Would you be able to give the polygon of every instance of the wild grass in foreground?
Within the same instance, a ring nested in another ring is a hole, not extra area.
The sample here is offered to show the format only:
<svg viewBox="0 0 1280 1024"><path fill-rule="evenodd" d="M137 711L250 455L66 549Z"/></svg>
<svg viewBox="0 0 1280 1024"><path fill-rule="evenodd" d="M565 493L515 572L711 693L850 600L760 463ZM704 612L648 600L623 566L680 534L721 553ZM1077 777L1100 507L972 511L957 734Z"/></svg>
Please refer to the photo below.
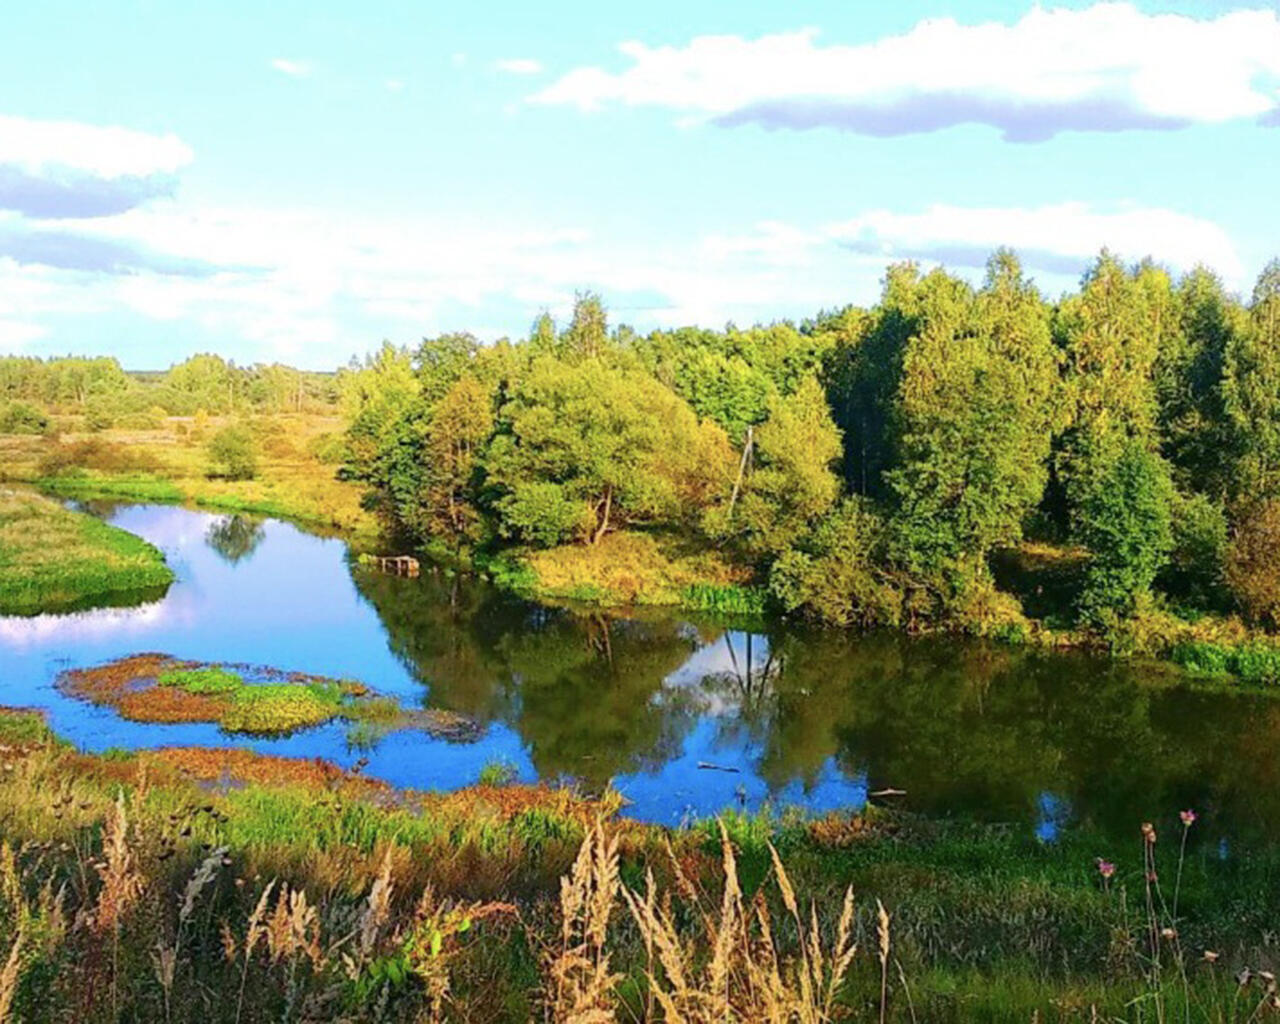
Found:
<svg viewBox="0 0 1280 1024"><path fill-rule="evenodd" d="M1263 931L1275 917L1274 860L1244 861L1219 880L1195 850L1195 818L1184 818L1171 845L1144 827L1126 862L1081 863L1083 846L1038 852L1004 832L953 829L892 815L833 816L818 822L735 816L673 832L613 818L619 804L534 786L482 786L451 795L408 794L319 762L262 757L243 750L170 750L108 758L82 756L50 736L37 715L0 714L0 1021L558 1021L817 1022L834 1021L1256 1021L1272 1013L1276 995ZM1215 928L1221 941L1206 950L1200 936Z"/></svg>
<svg viewBox="0 0 1280 1024"><path fill-rule="evenodd" d="M156 548L137 537L86 514L71 511L40 495L0 489L0 614L32 614L110 603L126 596L158 596L173 581L173 574Z"/></svg>

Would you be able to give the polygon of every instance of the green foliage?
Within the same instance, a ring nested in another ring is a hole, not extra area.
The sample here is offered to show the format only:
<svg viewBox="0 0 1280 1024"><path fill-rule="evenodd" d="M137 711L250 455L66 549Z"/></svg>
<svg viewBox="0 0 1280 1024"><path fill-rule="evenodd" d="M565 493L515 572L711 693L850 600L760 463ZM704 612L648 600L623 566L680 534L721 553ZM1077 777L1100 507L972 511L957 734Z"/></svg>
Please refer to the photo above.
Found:
<svg viewBox="0 0 1280 1024"><path fill-rule="evenodd" d="M767 610L768 594L763 588L728 584L697 583L686 586L680 593L680 607L698 611L703 611L728 616L759 616Z"/></svg>
<svg viewBox="0 0 1280 1024"><path fill-rule="evenodd" d="M1280 626L1280 500L1275 498L1243 505L1228 550L1226 564L1226 577L1233 596L1240 607L1252 621L1274 628Z"/></svg>
<svg viewBox="0 0 1280 1024"><path fill-rule="evenodd" d="M518 767L510 761L505 759L495 759L485 763L482 767L477 780L480 785L503 786L513 783L518 777Z"/></svg>
<svg viewBox="0 0 1280 1024"><path fill-rule="evenodd" d="M752 559L768 560L790 547L836 504L841 484L832 467L840 453L840 435L830 416L823 391L816 379L808 378L790 395L771 398L768 420L759 428L744 460L747 470L741 481L741 492L736 507L732 502L719 504L704 514L704 528L711 536L736 539Z"/></svg>
<svg viewBox="0 0 1280 1024"><path fill-rule="evenodd" d="M44 434L50 429L50 421L47 415L31 403L18 400L0 406L0 433L15 434Z"/></svg>
<svg viewBox="0 0 1280 1024"><path fill-rule="evenodd" d="M769 579L770 590L786 612L800 612L829 624L873 626L899 624L903 597L883 569L884 525L865 499L850 498L817 526L801 546L784 552L774 564Z"/></svg>
<svg viewBox="0 0 1280 1024"><path fill-rule="evenodd" d="M1175 494L1171 508L1173 544L1168 565L1160 577L1162 590L1193 608L1209 609L1222 607L1228 601L1225 589L1225 563L1228 546L1228 523L1224 510L1215 502L1201 494Z"/></svg>
<svg viewBox="0 0 1280 1024"><path fill-rule="evenodd" d="M615 368L593 358L572 365L549 357L537 357L501 410L499 430L488 449L486 486L494 489L500 529L508 536L539 544L564 537L576 526L580 539L596 542L609 530L640 523L658 524L679 522L687 499L696 499L724 480L731 457L722 430L700 423L686 403L647 374ZM535 508L553 513L550 525L539 529L533 520Z"/></svg>
<svg viewBox="0 0 1280 1024"><path fill-rule="evenodd" d="M985 578L987 553L994 548L1019 541L1024 520L1044 492L1058 386L1057 357L1050 336L1047 309L1011 254L1003 251L992 258L984 291L976 295L964 283L936 270L918 284L914 330L902 349L900 378L892 404L895 464L885 475L890 497L893 557L907 572L930 580L949 575L948 592Z"/></svg>
<svg viewBox="0 0 1280 1024"><path fill-rule="evenodd" d="M1171 652L1171 659L1193 674L1207 676L1233 675L1246 682L1272 685L1280 682L1280 647L1270 644L1249 644L1227 645L1204 641L1192 641L1176 645Z"/></svg>
<svg viewBox="0 0 1280 1024"><path fill-rule="evenodd" d="M1234 495L1250 499L1280 497L1280 260L1274 260L1263 270L1254 290L1247 321L1228 341L1224 360L1222 389L1226 415L1236 457L1231 482Z"/></svg>
<svg viewBox="0 0 1280 1024"><path fill-rule="evenodd" d="M503 501L502 514L505 528L511 536L520 538L536 546L549 548L566 541L588 537L595 524L595 519L589 506L570 497L562 483L530 481L517 483Z"/></svg>
<svg viewBox="0 0 1280 1024"><path fill-rule="evenodd" d="M207 447L209 463L208 475L221 477L231 480L251 480L256 476L258 468L257 442L251 429L245 425L233 425L220 429L210 440Z"/></svg>
<svg viewBox="0 0 1280 1024"><path fill-rule="evenodd" d="M1126 443L1108 470L1099 475L1094 486L1084 498L1079 514L1078 533L1091 554L1080 604L1081 616L1087 623L1105 629L1131 614L1162 568L1173 545L1171 510L1174 492L1166 463L1134 440Z"/></svg>

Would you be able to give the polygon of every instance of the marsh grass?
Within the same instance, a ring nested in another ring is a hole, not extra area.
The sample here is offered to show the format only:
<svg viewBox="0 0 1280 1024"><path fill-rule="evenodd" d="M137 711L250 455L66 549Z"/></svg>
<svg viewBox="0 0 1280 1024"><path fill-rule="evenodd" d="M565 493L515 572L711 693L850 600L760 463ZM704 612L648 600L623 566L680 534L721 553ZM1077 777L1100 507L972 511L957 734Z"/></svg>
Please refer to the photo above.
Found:
<svg viewBox="0 0 1280 1024"><path fill-rule="evenodd" d="M175 577L156 548L137 537L85 514L72 511L38 495L0 489L0 614L34 614L116 602L125 597L151 598L162 594Z"/></svg>

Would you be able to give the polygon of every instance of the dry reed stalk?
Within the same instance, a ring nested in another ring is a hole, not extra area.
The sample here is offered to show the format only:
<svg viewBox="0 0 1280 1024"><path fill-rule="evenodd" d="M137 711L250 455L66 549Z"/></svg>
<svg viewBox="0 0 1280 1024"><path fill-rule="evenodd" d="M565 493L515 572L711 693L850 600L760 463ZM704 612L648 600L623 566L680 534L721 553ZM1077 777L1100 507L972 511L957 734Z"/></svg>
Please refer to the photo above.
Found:
<svg viewBox="0 0 1280 1024"><path fill-rule="evenodd" d="M7 958L3 967L0 971L0 1024L8 1024L12 1019L12 1008L21 976L23 947L26 939L25 929L20 925L17 930Z"/></svg>

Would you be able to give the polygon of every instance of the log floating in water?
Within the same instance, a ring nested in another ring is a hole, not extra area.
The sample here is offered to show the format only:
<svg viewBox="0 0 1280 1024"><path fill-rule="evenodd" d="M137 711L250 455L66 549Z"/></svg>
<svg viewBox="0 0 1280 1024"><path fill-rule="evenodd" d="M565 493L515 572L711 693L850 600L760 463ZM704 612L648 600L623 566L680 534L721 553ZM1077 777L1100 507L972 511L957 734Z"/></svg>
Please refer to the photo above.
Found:
<svg viewBox="0 0 1280 1024"><path fill-rule="evenodd" d="M731 773L740 773L739 767L717 765L709 762L700 761L696 764L698 769L719 771Z"/></svg>

